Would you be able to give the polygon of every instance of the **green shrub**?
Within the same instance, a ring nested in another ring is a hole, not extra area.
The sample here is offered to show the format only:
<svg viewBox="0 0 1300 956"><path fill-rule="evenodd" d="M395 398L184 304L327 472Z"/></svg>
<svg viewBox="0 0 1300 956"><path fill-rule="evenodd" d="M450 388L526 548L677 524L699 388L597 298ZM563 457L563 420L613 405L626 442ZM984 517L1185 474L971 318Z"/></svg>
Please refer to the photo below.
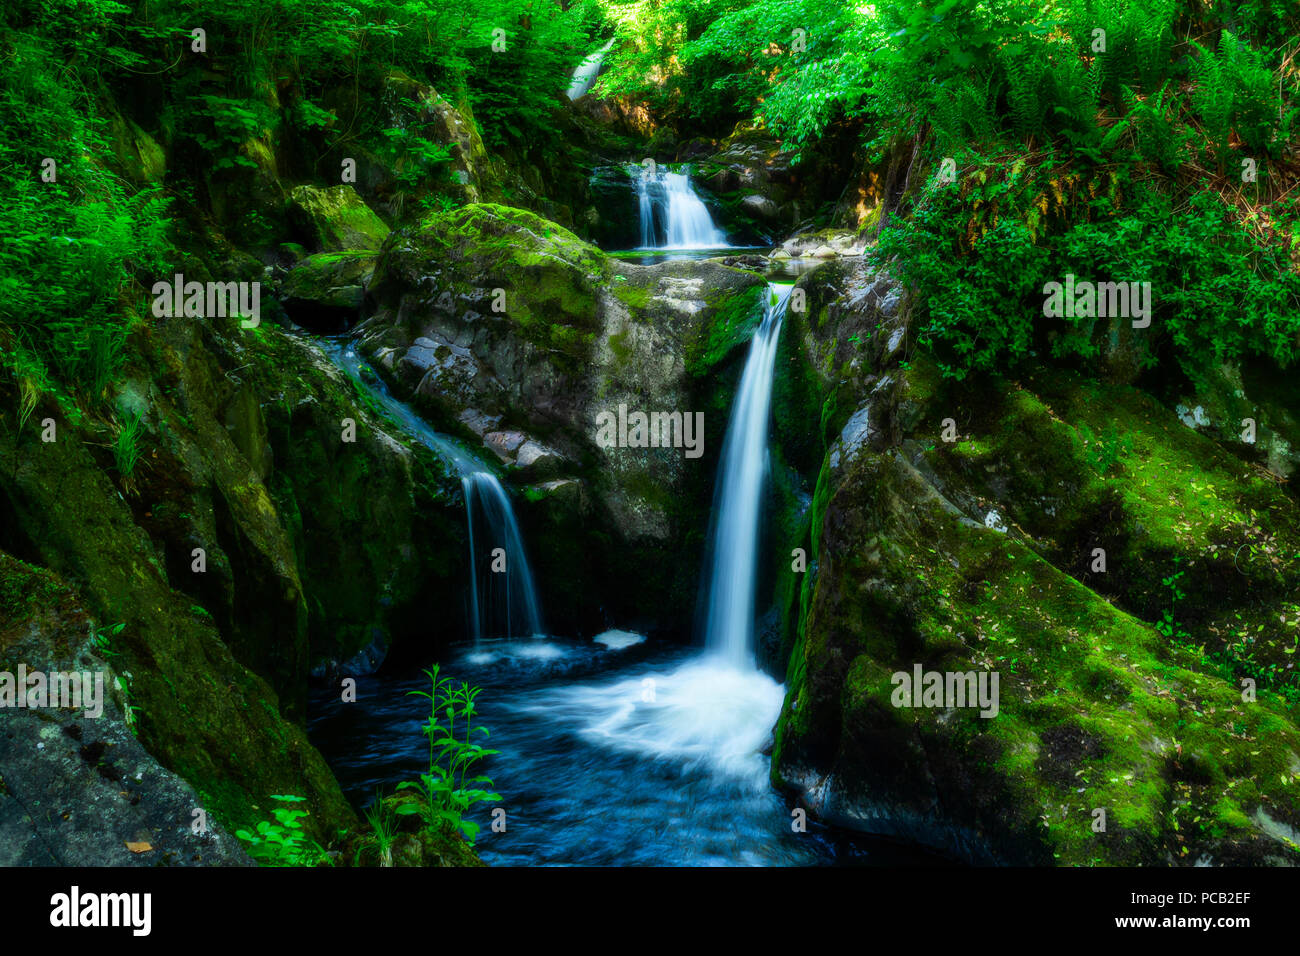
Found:
<svg viewBox="0 0 1300 956"><path fill-rule="evenodd" d="M1266 356L1285 366L1294 360L1300 331L1300 276L1291 268L1286 247L1262 244L1235 222L1216 195L1197 192L1181 207L1169 196L1146 186L1132 186L1126 204L1115 206L1122 193L1102 192L1085 202L1087 191L1096 188L1097 178L1078 186L1082 193L1055 218L1042 216L1047 195L1061 184L1063 170L1008 176L963 190L940 187L921 200L911 217L886 227L876 251L917 295L919 341L934 351L945 375L960 379L972 370L1008 369L1032 352L1066 359L1096 356L1103 327L1086 318L1046 318L1043 313L1045 282L1063 282L1067 274L1094 281L1135 281L1152 283L1151 341L1195 379L1214 363L1255 355ZM1271 211L1286 228L1296 229L1294 213L1278 208Z"/></svg>
<svg viewBox="0 0 1300 956"><path fill-rule="evenodd" d="M311 867L330 862L330 858L322 847L304 834L301 821L310 814L304 809L298 809L293 805L304 802L305 798L291 795L272 795L272 799L284 804L273 809L273 820L259 822L252 831L240 828L235 835L245 843L248 854L262 865L282 867Z"/></svg>

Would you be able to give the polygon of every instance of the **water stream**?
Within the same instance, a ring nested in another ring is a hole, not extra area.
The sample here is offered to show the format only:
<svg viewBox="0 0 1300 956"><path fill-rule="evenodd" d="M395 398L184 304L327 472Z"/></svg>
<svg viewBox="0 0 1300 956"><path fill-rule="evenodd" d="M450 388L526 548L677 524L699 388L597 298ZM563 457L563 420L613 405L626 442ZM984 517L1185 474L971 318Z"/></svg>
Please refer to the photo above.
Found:
<svg viewBox="0 0 1300 956"><path fill-rule="evenodd" d="M778 341L793 284L770 284L763 320L752 338L748 357L735 398L719 464L719 478L715 486L711 540L711 569L707 591L706 647L736 669L754 669L754 625L760 522L768 465L768 439L771 397Z"/></svg>
<svg viewBox="0 0 1300 956"><path fill-rule="evenodd" d="M603 64L604 57L615 41L611 39L602 47L585 57L574 71L567 93L568 100L575 100L586 94L593 86Z"/></svg>
<svg viewBox="0 0 1300 956"><path fill-rule="evenodd" d="M473 641L481 653L484 638L530 637L543 634L541 607L520 530L507 493L495 474L450 438L433 430L411 407L393 397L382 380L347 343L326 342L326 352L339 367L371 395L405 431L453 466L461 478L465 502L471 572L468 617Z"/></svg>

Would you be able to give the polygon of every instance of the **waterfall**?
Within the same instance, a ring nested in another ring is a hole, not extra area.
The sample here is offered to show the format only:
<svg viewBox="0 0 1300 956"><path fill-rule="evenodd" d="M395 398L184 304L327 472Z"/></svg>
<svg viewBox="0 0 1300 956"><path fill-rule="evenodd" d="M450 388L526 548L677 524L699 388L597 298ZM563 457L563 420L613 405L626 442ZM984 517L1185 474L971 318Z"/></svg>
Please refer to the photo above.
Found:
<svg viewBox="0 0 1300 956"><path fill-rule="evenodd" d="M642 248L685 249L726 247L728 243L725 234L715 226L707 207L695 191L686 172L671 172L652 163L642 167L637 181ZM665 237L662 245L656 241L661 233Z"/></svg>
<svg viewBox="0 0 1300 956"><path fill-rule="evenodd" d="M484 636L534 636L543 634L539 602L517 522L507 494L496 476L480 468L462 476L469 529L474 639L477 646ZM476 501L489 529L489 545L502 548L505 571L493 570L492 549L486 550L487 560L477 560L479 553L475 548L474 519ZM483 601L479 590L486 590L489 600ZM476 566L485 564L486 570Z"/></svg>
<svg viewBox="0 0 1300 956"><path fill-rule="evenodd" d="M793 284L771 284L762 322L753 337L732 410L719 462L719 478L715 491L707 597L706 647L736 667L754 668L754 627L760 521L768 460L767 441L777 342Z"/></svg>
<svg viewBox="0 0 1300 956"><path fill-rule="evenodd" d="M470 578L470 624L476 646L485 637L537 636L543 633L540 604L518 524L508 496L498 477L447 437L435 431L409 406L393 397L385 385L351 346L326 345L326 352L345 373L367 391L404 430L454 467L461 478L467 514ZM484 532L485 541L476 542L476 530ZM493 568L504 561L504 571Z"/></svg>
<svg viewBox="0 0 1300 956"><path fill-rule="evenodd" d="M649 192L649 177L644 171L637 181L637 190L639 202L639 213L641 248L651 248L655 246L655 232L653 204Z"/></svg>
<svg viewBox="0 0 1300 956"><path fill-rule="evenodd" d="M615 41L611 39L604 46L585 57L573 73L567 95L570 100L575 100L586 94L593 85L602 65L604 57Z"/></svg>

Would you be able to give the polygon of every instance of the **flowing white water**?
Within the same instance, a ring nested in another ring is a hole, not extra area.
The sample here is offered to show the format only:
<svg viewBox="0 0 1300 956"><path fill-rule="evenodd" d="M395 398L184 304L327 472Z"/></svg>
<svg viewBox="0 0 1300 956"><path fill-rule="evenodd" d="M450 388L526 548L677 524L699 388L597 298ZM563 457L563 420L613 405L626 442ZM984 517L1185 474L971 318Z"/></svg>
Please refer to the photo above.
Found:
<svg viewBox="0 0 1300 956"><path fill-rule="evenodd" d="M716 227L706 206L695 191L686 172L670 172L656 165L641 167L637 182L642 248L669 249L721 248L728 246L726 235ZM660 235L664 237L662 245L657 241Z"/></svg>
<svg viewBox="0 0 1300 956"><path fill-rule="evenodd" d="M543 633L540 606L518 525L507 494L496 476L481 468L462 475L469 527L471 571L473 586L473 635L476 645L485 637L537 636ZM474 523L476 502L488 528L488 546L480 553L475 547ZM492 555L498 547L504 552L499 558Z"/></svg>
<svg viewBox="0 0 1300 956"><path fill-rule="evenodd" d="M639 216L641 243L641 248L646 249L655 247L656 241L654 210L654 205L650 195L650 178L644 171L637 182L637 189L639 204Z"/></svg>
<svg viewBox="0 0 1300 956"><path fill-rule="evenodd" d="M737 668L754 669L754 622L760 522L768 460L767 442L776 353L779 335L793 285L772 283L769 287L768 301L761 324L754 335L733 406L719 465L719 480L715 489L706 633L706 647Z"/></svg>
<svg viewBox="0 0 1300 956"><path fill-rule="evenodd" d="M486 637L530 637L543 635L541 608L519 527L507 494L497 477L447 437L435 431L406 404L393 397L377 374L362 375L366 364L351 346L327 349L334 361L369 393L407 432L452 465L461 477L467 512L470 571L470 625L476 646ZM485 533L486 541L475 541L479 530ZM493 557L499 547L504 554Z"/></svg>
<svg viewBox="0 0 1300 956"><path fill-rule="evenodd" d="M725 775L755 793L769 788L767 761L760 752L781 710L784 687L757 669L741 670L708 655L666 670L646 670L608 682L581 683L550 690L532 706L578 732L587 741L602 748L672 761L686 768L703 767Z"/></svg>
<svg viewBox="0 0 1300 956"><path fill-rule="evenodd" d="M567 95L570 100L575 100L586 94L594 83L599 73L605 55L615 42L612 38L604 46L590 54L580 63L573 73Z"/></svg>

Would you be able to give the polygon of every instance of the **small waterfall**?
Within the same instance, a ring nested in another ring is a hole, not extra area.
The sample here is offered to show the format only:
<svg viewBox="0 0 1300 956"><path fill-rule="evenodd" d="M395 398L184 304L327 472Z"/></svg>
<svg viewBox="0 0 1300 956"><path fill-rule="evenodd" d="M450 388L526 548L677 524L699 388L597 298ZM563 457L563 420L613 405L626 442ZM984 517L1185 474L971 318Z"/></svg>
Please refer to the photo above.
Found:
<svg viewBox="0 0 1300 956"><path fill-rule="evenodd" d="M568 99L575 100L586 94L592 86L599 73L605 55L615 42L612 38L603 46L586 57L574 71L567 93Z"/></svg>
<svg viewBox="0 0 1300 956"><path fill-rule="evenodd" d="M672 172L652 164L642 167L637 181L642 248L686 249L727 247L728 242L725 234L715 226L707 207L695 191L686 172ZM661 245L657 240L662 233L664 241Z"/></svg>
<svg viewBox="0 0 1300 956"><path fill-rule="evenodd" d="M474 641L477 645L484 636L537 636L543 633L539 602L517 522L507 494L496 476L478 466L479 470L461 474L466 502L471 566ZM484 559L476 549L474 524L475 502L486 523L491 547L484 550ZM497 547L502 548L505 571L494 571L492 552Z"/></svg>
<svg viewBox="0 0 1300 956"><path fill-rule="evenodd" d="M655 246L655 234L654 209L649 190L649 176L643 172L637 181L637 190L639 202L639 213L641 248L651 248Z"/></svg>
<svg viewBox="0 0 1300 956"><path fill-rule="evenodd" d="M507 494L497 477L449 438L435 431L411 408L391 395L388 388L350 345L325 345L327 352L343 371L367 391L407 432L455 468L461 478L467 512L471 589L470 624L476 646L485 637L537 636L544 633L540 605L518 524ZM504 561L504 571L493 570L499 559ZM486 540L476 541L480 530ZM504 552L494 558L496 548Z"/></svg>
<svg viewBox="0 0 1300 956"><path fill-rule="evenodd" d="M754 668L755 603L761 514L768 461L767 443L776 354L780 331L793 285L771 283L763 320L753 337L724 440L719 467L719 478L715 491L707 598L706 647L736 667Z"/></svg>

